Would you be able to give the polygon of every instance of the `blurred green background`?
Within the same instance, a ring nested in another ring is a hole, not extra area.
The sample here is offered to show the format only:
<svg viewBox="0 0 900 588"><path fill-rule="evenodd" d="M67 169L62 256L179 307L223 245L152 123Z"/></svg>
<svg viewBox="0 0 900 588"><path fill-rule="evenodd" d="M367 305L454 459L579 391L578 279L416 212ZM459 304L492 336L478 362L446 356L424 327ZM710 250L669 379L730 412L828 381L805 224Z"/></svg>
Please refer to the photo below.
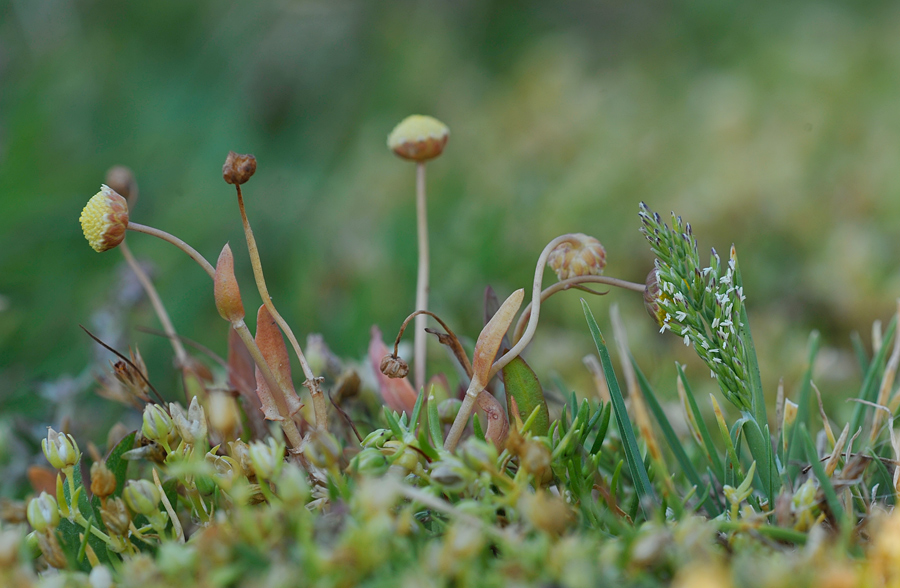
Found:
<svg viewBox="0 0 900 588"><path fill-rule="evenodd" d="M256 154L260 166L244 192L273 297L300 337L319 331L339 356L361 357L373 323L391 337L413 305L416 264L414 167L389 153L384 140L394 125L411 112L435 115L452 129L445 155L427 166L432 256L432 307L458 332L474 338L480 330L482 289L489 283L502 295L530 284L535 260L546 242L564 232L588 232L606 244L609 275L641 282L653 264L636 216L641 199L664 215L673 209L691 222L703 248L738 246L765 387L772 393L781 375L791 391L800 373L809 330L822 330L825 348L817 375L823 391L849 393L858 385L848 334L859 329L868 343L871 321L890 318L900 287L900 7L899 3L664 1L242 2L11 0L0 9L0 411L51 419L45 400L68 398L68 407L52 419L108 405L81 389L91 375L94 350L78 324L114 338L118 346L139 345L158 388L176 389L168 342L133 327L158 325L147 304L122 284L121 253L94 254L80 233L78 214L114 163L131 166L142 193L131 219L180 235L213 261L226 240L232 242L247 309L258 305L232 188L221 180L221 165L229 149ZM180 333L224 354L227 325L216 315L209 278L177 249L134 232L128 240L137 256L151 262L157 286ZM571 291L549 300L528 358L545 381L555 373L584 394L591 385L580 359L592 349L578 299ZM629 326L632 347L665 395L673 389L673 359L689 362L699 390L711 386L705 371L675 337L657 335L638 295L617 291L589 302L606 330L609 304L617 301Z"/></svg>

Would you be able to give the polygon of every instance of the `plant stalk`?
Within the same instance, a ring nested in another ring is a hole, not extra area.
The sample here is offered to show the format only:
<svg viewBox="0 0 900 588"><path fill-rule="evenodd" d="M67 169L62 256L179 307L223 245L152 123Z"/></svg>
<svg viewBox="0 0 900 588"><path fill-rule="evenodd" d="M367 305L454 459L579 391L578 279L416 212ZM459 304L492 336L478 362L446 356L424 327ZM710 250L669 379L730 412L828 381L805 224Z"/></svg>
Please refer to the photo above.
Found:
<svg viewBox="0 0 900 588"><path fill-rule="evenodd" d="M418 266L415 311L423 311L428 309L429 282L429 251L426 200L425 162L418 162L416 166L417 235L418 239ZM414 382L416 391L422 390L425 384L426 374L427 335L425 331L427 324L427 316L423 314L418 314L415 319L414 352Z"/></svg>
<svg viewBox="0 0 900 588"><path fill-rule="evenodd" d="M316 428L327 429L327 409L324 396L319 388L319 381L313 373L292 330L275 308L268 292L255 239L246 214L240 184L235 184L241 217L257 287L263 302L267 309L290 342L297 356L306 379L304 385L309 389L313 404L316 421Z"/></svg>

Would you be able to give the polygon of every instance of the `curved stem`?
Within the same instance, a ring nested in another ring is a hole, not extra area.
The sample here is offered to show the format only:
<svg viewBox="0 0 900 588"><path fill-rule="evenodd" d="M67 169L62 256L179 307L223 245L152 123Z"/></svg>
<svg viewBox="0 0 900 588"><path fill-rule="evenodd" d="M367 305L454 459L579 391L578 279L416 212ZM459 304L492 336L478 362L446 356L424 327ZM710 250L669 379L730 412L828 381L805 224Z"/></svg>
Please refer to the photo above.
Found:
<svg viewBox="0 0 900 588"><path fill-rule="evenodd" d="M417 235L418 239L418 267L415 310L420 311L427 311L429 288L429 257L428 234L426 202L425 162L418 162L416 168ZM427 325L427 316L423 314L416 315L414 343L414 374L415 390L420 390L424 387L426 375L426 365L427 335L424 330Z"/></svg>
<svg viewBox="0 0 900 588"><path fill-rule="evenodd" d="M584 283L598 283L618 287L625 289L643 293L646 287L644 284L640 284L606 276L598 275L587 275L563 280L552 285L542 291L540 298L542 303L555 293L572 288ZM531 301L525 308L519 318L514 331L513 337L513 341L516 342L520 339L527 320L530 316L532 304Z"/></svg>
<svg viewBox="0 0 900 588"><path fill-rule="evenodd" d="M174 245L186 253L202 267L211 278L215 279L215 268L198 252L184 241L164 231L151 227L129 221L127 229L148 234L157 237Z"/></svg>
<svg viewBox="0 0 900 588"><path fill-rule="evenodd" d="M327 428L327 410L324 397L318 386L319 381L313 373L292 330L275 308L268 293L254 236L246 214L240 184L235 184L240 212L254 274L258 290L265 306L290 342L297 356L306 379L304 384L309 390L313 403L317 428Z"/></svg>
<svg viewBox="0 0 900 588"><path fill-rule="evenodd" d="M425 310L417 310L409 315L402 324L395 340L392 356L398 357L398 347L403 334L410 321L422 314L430 316L436 320L446 332L450 340L450 346L454 354L467 374L470 379L472 376L472 366L457 336L442 319L432 312ZM440 337L441 335L435 332Z"/></svg>
<svg viewBox="0 0 900 588"><path fill-rule="evenodd" d="M560 244L575 239L571 234L565 234L554 239L545 246L537 262L534 277L532 295L532 312L525 331L521 338L501 357L494 362L486 380L488 383L494 375L522 352L531 340L536 329L540 314L543 273L550 253Z"/></svg>
<svg viewBox="0 0 900 588"><path fill-rule="evenodd" d="M152 282L149 277L134 257L129 248L126 241L122 241L119 247L129 265L141 283L158 317L167 337L171 342L179 366L184 367L188 365L187 353L178 336L167 312Z"/></svg>

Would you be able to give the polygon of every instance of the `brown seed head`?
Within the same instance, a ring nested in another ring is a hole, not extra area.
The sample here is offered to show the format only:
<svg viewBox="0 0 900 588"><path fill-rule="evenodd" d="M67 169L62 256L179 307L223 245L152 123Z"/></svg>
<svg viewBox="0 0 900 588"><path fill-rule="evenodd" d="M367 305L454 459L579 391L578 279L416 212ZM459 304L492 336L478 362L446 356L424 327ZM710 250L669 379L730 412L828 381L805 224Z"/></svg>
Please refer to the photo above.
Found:
<svg viewBox="0 0 900 588"><path fill-rule="evenodd" d="M643 295L645 308L650 316L657 322L658 326L662 326L664 321L664 313L661 309L659 303L661 295L661 291L658 278L658 271L655 267L647 276L645 283L645 289Z"/></svg>
<svg viewBox="0 0 900 588"><path fill-rule="evenodd" d="M124 240L129 218L127 200L106 185L102 185L100 191L91 198L85 206L80 217L80 221L84 234L90 245L95 251L102 252L117 246Z"/></svg>
<svg viewBox="0 0 900 588"><path fill-rule="evenodd" d="M90 487L92 494L101 498L105 498L114 492L117 484L115 476L111 470L109 470L104 461L97 461L92 464L90 472L91 483Z"/></svg>
<svg viewBox="0 0 900 588"><path fill-rule="evenodd" d="M223 166L223 178L229 184L233 184L238 185L246 183L255 172L257 165L255 156L251 154L240 154L230 151Z"/></svg>
<svg viewBox="0 0 900 588"><path fill-rule="evenodd" d="M406 118L395 127L388 137L387 145L398 156L411 161L422 162L438 157L443 151L449 137L449 129L445 124L430 116L413 115Z"/></svg>
<svg viewBox="0 0 900 588"><path fill-rule="evenodd" d="M560 281L576 277L588 275L601 275L606 264L606 253L604 248L598 240L585 234L577 233L571 235L572 239L560 244L549 254L547 263L556 273Z"/></svg>
<svg viewBox="0 0 900 588"><path fill-rule="evenodd" d="M101 508L101 519L108 530L115 535L124 536L128 531L131 519L130 514L122 498L117 497L107 501Z"/></svg>
<svg viewBox="0 0 900 588"><path fill-rule="evenodd" d="M230 322L235 322L243 319L245 315L238 284L234 274L234 260L230 246L226 243L221 252L217 262L214 283L214 294L216 306L219 313L224 319Z"/></svg>
<svg viewBox="0 0 900 588"><path fill-rule="evenodd" d="M126 199L130 207L134 206L138 196L138 186L134 175L131 169L125 166L118 165L110 168L107 172L105 180L106 185Z"/></svg>
<svg viewBox="0 0 900 588"><path fill-rule="evenodd" d="M400 357L389 354L383 357L380 364L380 371L386 376L393 379L406 377L409 372L409 365Z"/></svg>

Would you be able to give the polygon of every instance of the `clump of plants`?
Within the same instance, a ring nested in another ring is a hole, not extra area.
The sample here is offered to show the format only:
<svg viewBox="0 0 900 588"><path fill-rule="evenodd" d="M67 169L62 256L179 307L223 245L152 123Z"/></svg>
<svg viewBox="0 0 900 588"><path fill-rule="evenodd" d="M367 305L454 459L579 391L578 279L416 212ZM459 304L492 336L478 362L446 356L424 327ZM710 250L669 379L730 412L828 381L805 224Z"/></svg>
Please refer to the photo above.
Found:
<svg viewBox="0 0 900 588"><path fill-rule="evenodd" d="M864 375L850 421L842 425L825 415L812 375L820 338L810 336L808 366L793 400L779 387L771 420L759 372L736 249L703 263L690 225L674 214L668 223L642 203L639 226L657 259L643 285L603 275L607 252L595 237L565 234L547 243L537 260L528 305L524 287L501 299L487 288L483 327L470 351L449 325L427 308L429 267L424 163L439 156L447 143L448 127L429 117L410 117L390 133L389 148L417 166L419 276L414 307L389 348L376 328L364 362L337 359L320 339L309 338L306 353L270 298L242 190L258 166L253 156L228 153L222 177L233 186L261 304L251 332L234 266L234 252L226 242L214 266L181 238L132 221L138 185L127 169L115 168L80 216L85 235L95 251L119 250L138 277L171 344L182 381L183 402L169 401L155 388L139 352L120 352L99 392L143 413L140 430L111 430L104 450L50 427L41 447L52 472L43 488L25 502L5 504L0 531L0 584L12 586L450 586L461 585L894 586L900 581L900 517L892 513L900 483L900 445L892 424L900 404L894 380L900 358L896 316L870 356L858 353ZM596 355L587 361L598 387L566 398L560 414L551 415L540 380L522 355L539 326L542 305L554 294L573 288L596 296L598 285L640 295L663 336L678 336L706 363L722 394L697 398L680 364L673 372L687 433L681 436L628 347L625 326L613 311L614 336L622 364L618 374L588 301L581 301ZM187 351L149 277L127 247L127 230L166 240L189 255L213 281L211 301L228 325L228 358L211 367ZM462 373L458 387L426 368L428 339L448 349ZM414 384L397 349L408 324L414 323ZM303 395L298 394L291 368L291 351L301 367ZM544 287L547 265L559 280Z"/></svg>

